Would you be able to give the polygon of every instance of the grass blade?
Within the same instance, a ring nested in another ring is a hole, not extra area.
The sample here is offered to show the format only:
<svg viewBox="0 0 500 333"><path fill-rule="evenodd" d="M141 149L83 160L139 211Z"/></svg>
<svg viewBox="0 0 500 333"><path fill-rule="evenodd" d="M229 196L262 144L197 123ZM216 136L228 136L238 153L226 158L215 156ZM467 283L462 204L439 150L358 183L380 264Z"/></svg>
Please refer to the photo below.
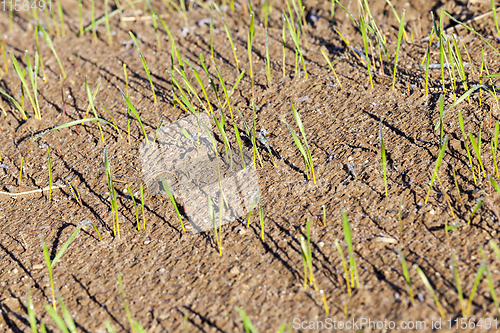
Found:
<svg viewBox="0 0 500 333"><path fill-rule="evenodd" d="M475 281L473 287L469 296L469 298L466 311L466 318L469 317L470 313L470 309L474 295L475 295L477 288L486 269L486 262L483 262L480 266L477 273Z"/></svg>
<svg viewBox="0 0 500 333"><path fill-rule="evenodd" d="M445 316L445 313L433 288L425 274L418 265L415 265L415 268L418 274L423 282L425 286L431 294L437 306L442 318L446 317Z"/></svg>
<svg viewBox="0 0 500 333"><path fill-rule="evenodd" d="M147 143L149 144L149 140L143 125L138 113L133 105L129 99L124 93L121 89L121 88L117 86L117 87L120 91L128 107L132 112L135 116L138 121L140 126L142 130Z"/></svg>
<svg viewBox="0 0 500 333"><path fill-rule="evenodd" d="M413 305L414 299L413 293L412 289L411 282L407 265L404 255L401 251L398 250L398 256L400 260L402 267L403 271L403 275L407 284L408 289L410 297L411 302Z"/></svg>
<svg viewBox="0 0 500 333"><path fill-rule="evenodd" d="M382 128L382 119L380 120L379 131L379 137L381 148L382 167L384 183L386 197L388 196L387 183L387 169L386 154Z"/></svg>
<svg viewBox="0 0 500 333"><path fill-rule="evenodd" d="M392 88L394 91L395 87L395 81L397 69L397 64L400 46L404 31L404 30L405 10L403 10L401 18L399 27L397 43L396 54L394 62L393 81Z"/></svg>
<svg viewBox="0 0 500 333"><path fill-rule="evenodd" d="M185 233L185 229L184 224L181 215L178 209L177 205L168 185L168 184L163 177L161 177L161 181L164 189L168 196L171 202L174 207L178 218L181 224L182 228L182 229Z"/></svg>
<svg viewBox="0 0 500 333"><path fill-rule="evenodd" d="M150 72L147 65L146 61L141 51L138 43L136 39L134 34L130 31L129 30L129 34L134 42L140 54L141 59L146 73L148 77L151 87L154 97L154 103L156 104L157 101L154 86L151 77Z"/></svg>
<svg viewBox="0 0 500 333"><path fill-rule="evenodd" d="M62 73L63 77L66 78L66 74L65 74L63 66L59 58L51 40L50 37L45 30L42 25L38 24L39 28L42 32L45 39L56 59L58 63Z"/></svg>
<svg viewBox="0 0 500 333"><path fill-rule="evenodd" d="M468 224L469 226L475 214L481 207L484 201L484 199L483 198L479 198L477 201L475 206L469 218Z"/></svg>
<svg viewBox="0 0 500 333"><path fill-rule="evenodd" d="M118 283L119 283L120 293L124 306L126 313L127 318L131 327L131 329L132 333L135 333L135 331L133 323L131 316L131 314L126 301L120 273L119 275L118 273L117 275Z"/></svg>
<svg viewBox="0 0 500 333"><path fill-rule="evenodd" d="M440 150L433 174L431 180L428 191L426 196L425 203L426 204L428 200L429 195L433 184L435 180L440 165L444 156L445 151L447 147L448 141L448 137L445 137L444 142Z"/></svg>
<svg viewBox="0 0 500 333"><path fill-rule="evenodd" d="M347 216L347 212L343 209L342 212L343 227L345 239L348 246L351 275L351 281L353 288L354 286L354 280L355 278L356 283L356 287L359 288L359 280L356 263L355 262L353 249L352 242L351 230L349 221ZM353 277L353 272L354 273L354 279Z"/></svg>

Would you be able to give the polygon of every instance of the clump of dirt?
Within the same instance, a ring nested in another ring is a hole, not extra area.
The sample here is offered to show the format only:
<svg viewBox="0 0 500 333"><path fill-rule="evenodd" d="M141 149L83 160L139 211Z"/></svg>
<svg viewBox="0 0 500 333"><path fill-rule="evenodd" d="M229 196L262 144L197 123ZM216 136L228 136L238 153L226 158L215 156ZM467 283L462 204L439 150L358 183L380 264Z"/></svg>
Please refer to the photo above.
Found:
<svg viewBox="0 0 500 333"><path fill-rule="evenodd" d="M434 131L442 89L440 68L430 70L430 94L425 93L425 70L420 66L427 49L432 22L429 12L443 7L461 22L490 11L489 3L449 1L445 3L392 1L398 14L405 8L407 39L400 51L395 90L391 89L393 61L374 61L374 88L370 87L367 70L334 30L340 31L354 49L363 50L361 34L340 6L336 5L334 20L330 21L330 2L305 1L306 33L302 40L308 76L296 71L293 41L287 36L285 76L282 67L282 3L274 3L268 27L272 82L267 81L265 67L265 30L258 14L253 52L255 87L245 74L230 99L234 110L239 109L247 121L252 118L252 99L256 106L256 129L265 129L276 163L275 168L265 147L257 142L265 164L256 168L261 189L265 229L262 241L258 214L254 212L246 228L246 216L223 227L221 257L218 253L213 232L195 233L183 232L169 198L145 193L146 231L137 231L133 202L125 186L129 185L135 193L144 182L139 149L144 136L135 118L130 118L131 136L127 138L127 108L118 88L125 89L123 63L127 65L130 97L148 133L154 133L162 116L166 124L188 116L172 96L170 40L159 24L161 49L146 7L139 5L111 18L113 45L109 45L104 23L99 24L95 41L90 31L79 38L78 9L73 2L62 1L67 35L52 40L67 74L60 87L60 69L48 45L39 39L47 82L39 78L39 97L42 119L36 120L26 100L27 121L5 97L0 102L6 112L0 117L0 203L1 235L0 290L1 330L18 332L28 330L26 291L30 285L36 318L55 331L56 326L43 307L51 301L50 283L39 237L42 233L53 258L80 222L88 219L96 225L103 240L88 226L79 233L53 271L55 285L81 332L105 331L104 321L110 321L117 331L130 331L116 277L120 272L132 318L152 332L242 332L243 325L235 306L242 307L259 332L275 331L284 322L297 330L297 323L323 321L330 317L340 321L365 318L398 322L425 321L428 328L440 317L431 295L412 266L416 264L425 272L447 314L442 327L462 315L449 255L455 251L462 288L468 298L482 259L477 247L482 246L497 291L500 266L487 242L498 237L498 195L484 176L497 174L490 148L499 111L497 100L482 90L446 113L444 130L450 142L427 205L424 201L439 150L439 131ZM199 54L210 60L210 12L194 4L185 17L156 1L153 5L166 21L181 55L202 73ZM471 60L463 51L469 87L478 84L483 48L489 73L499 73L498 55L478 37L444 19L444 28L465 44ZM24 64L24 49L33 57L36 46L33 18L26 13L15 12L13 28L9 29L7 12L0 12L0 29L6 38L5 47ZM239 75L221 18L214 12L214 59L227 87L233 87ZM340 211L346 210L351 224L355 257L361 284L349 297L335 239L347 252ZM241 69L249 70L246 45L250 19L241 5L234 10L222 8L234 42ZM32 137L45 130L83 118L88 108L85 76L92 91L101 83L94 101L100 117L116 123L120 131L103 124L104 144L96 123L52 131L32 142ZM316 182L307 179L303 160L281 116L296 129L291 104L300 112L315 167ZM325 314L321 295L311 287L305 288L300 242L308 218L312 221L311 240L315 279L325 295L331 313ZM385 1L375 1L369 9L388 41L389 55L395 55L398 21ZM482 130L484 173L480 171L470 144L477 182L473 178L457 116L461 109L467 131L476 135ZM102 159L107 145L118 197L121 237L114 238L108 187ZM472 304L471 318L493 318L496 308L487 281L482 279ZM67 186L52 190L51 203L46 191L14 196L6 194L40 190L48 185L48 146L51 151L54 186L73 184L81 195L82 207ZM9 71L1 75L0 88L21 102L20 81L8 60ZM499 45L491 15L470 24L495 46ZM388 197L384 192L378 129L382 128L388 160ZM156 104L139 55L127 32L135 33L149 68L158 100ZM415 301L411 303L397 251L402 251L408 263ZM227 129L235 125L245 133L241 117L226 112ZM455 102L450 79L446 72L445 107ZM333 61L341 86L320 52L322 47ZM203 81L215 111L217 99L204 74ZM209 71L225 102L214 65L206 61ZM355 18L360 12L356 2L342 3ZM439 48L432 42L431 64L439 64ZM467 224L478 199L485 199L482 207ZM84 22L90 22L90 4L84 3ZM251 141L243 134L244 146L251 153ZM233 131L228 132L233 147L238 147ZM193 73L185 66L190 82L196 83ZM446 233L445 225L460 225ZM105 10L99 3L96 10L102 16ZM24 168L19 186L21 160ZM457 88L457 98L465 92Z"/></svg>

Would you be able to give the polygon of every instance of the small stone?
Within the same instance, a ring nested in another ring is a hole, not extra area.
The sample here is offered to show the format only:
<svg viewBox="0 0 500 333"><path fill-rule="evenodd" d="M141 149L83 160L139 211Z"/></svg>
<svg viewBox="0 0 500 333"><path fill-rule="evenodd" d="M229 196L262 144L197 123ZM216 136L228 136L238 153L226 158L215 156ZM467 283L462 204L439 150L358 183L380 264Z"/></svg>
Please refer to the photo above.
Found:
<svg viewBox="0 0 500 333"><path fill-rule="evenodd" d="M165 272L165 268L161 268L157 271L160 273L164 273Z"/></svg>
<svg viewBox="0 0 500 333"><path fill-rule="evenodd" d="M318 246L321 248L326 244L322 241L318 243Z"/></svg>
<svg viewBox="0 0 500 333"><path fill-rule="evenodd" d="M231 268L230 273L236 275L240 273L239 268L237 266L233 266L235 267Z"/></svg>
<svg viewBox="0 0 500 333"><path fill-rule="evenodd" d="M152 241L148 240L145 240L147 241L144 241L145 246L146 245L150 243Z"/></svg>
<svg viewBox="0 0 500 333"><path fill-rule="evenodd" d="M18 269L16 268L14 268L11 272L11 273L16 274L18 273Z"/></svg>
<svg viewBox="0 0 500 333"><path fill-rule="evenodd" d="M245 234L246 232L247 231L243 228L239 229L238 233L241 235Z"/></svg>
<svg viewBox="0 0 500 333"><path fill-rule="evenodd" d="M429 213L432 215L436 214L435 213L435 210L433 209L431 209Z"/></svg>
<svg viewBox="0 0 500 333"><path fill-rule="evenodd" d="M32 268L33 270L37 270L45 268L44 267L44 265L42 264L35 264Z"/></svg>

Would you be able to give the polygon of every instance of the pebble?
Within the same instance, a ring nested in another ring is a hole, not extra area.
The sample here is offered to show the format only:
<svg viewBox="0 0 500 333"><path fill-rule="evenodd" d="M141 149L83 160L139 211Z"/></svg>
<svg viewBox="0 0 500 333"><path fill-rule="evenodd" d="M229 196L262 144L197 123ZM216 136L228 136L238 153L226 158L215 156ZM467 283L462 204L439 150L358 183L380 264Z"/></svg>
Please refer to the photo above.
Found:
<svg viewBox="0 0 500 333"><path fill-rule="evenodd" d="M165 272L165 268L161 268L157 271L159 271L159 273L164 273Z"/></svg>
<svg viewBox="0 0 500 333"><path fill-rule="evenodd" d="M433 209L431 209L429 213L432 215L436 214L435 213L435 210Z"/></svg>
<svg viewBox="0 0 500 333"><path fill-rule="evenodd" d="M147 241L144 241L145 246L146 245L150 243L152 241L148 240L145 240Z"/></svg>
<svg viewBox="0 0 500 333"><path fill-rule="evenodd" d="M230 273L236 275L240 273L239 268L237 266L233 266L235 267L231 268Z"/></svg>
<svg viewBox="0 0 500 333"><path fill-rule="evenodd" d="M35 264L32 268L33 270L37 270L45 268L44 267L44 265L42 264Z"/></svg>
<svg viewBox="0 0 500 333"><path fill-rule="evenodd" d="M16 268L15 268L11 271L13 274L17 274L18 273L18 269Z"/></svg>
<svg viewBox="0 0 500 333"><path fill-rule="evenodd" d="M318 246L321 248L326 244L322 241L318 243Z"/></svg>

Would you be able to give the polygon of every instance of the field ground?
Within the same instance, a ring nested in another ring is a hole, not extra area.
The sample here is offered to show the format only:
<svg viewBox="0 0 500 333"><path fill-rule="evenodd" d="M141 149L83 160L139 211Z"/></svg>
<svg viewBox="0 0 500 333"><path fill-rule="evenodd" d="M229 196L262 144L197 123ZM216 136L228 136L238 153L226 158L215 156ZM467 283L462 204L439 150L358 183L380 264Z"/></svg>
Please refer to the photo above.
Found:
<svg viewBox="0 0 500 333"><path fill-rule="evenodd" d="M35 119L30 103L26 98L27 121L7 98L0 99L5 115L0 109L0 191L18 193L40 189L49 185L47 146L51 151L53 186L76 184L83 202L80 207L67 186L52 190L50 203L47 191L15 196L0 194L0 331L28 332L27 289L30 285L36 318L52 330L59 331L44 307L53 299L39 235L43 236L52 259L82 220L90 220L98 227L102 242L89 225L80 231L53 271L54 283L74 319L79 332L105 332L104 321L109 321L117 332L130 330L116 275L122 274L125 296L133 318L149 332L243 332L243 322L235 307L241 307L259 332L275 332L284 323L291 325L295 318L305 321L360 319L427 322L441 318L435 302L413 265L417 264L427 276L445 312L445 320L461 318L462 314L450 255L454 251L463 293L467 301L483 259L477 247L483 247L495 291L500 292L500 263L488 242L498 238L500 197L484 175L496 175L490 144L500 112L497 101L485 89L476 91L444 116L444 133L450 139L438 175L425 205L425 198L440 149L440 134L433 129L439 118L439 100L442 90L439 47L434 39L430 52L429 95L425 90L425 68L421 67L432 25L430 10L438 13L442 7L461 22L491 11L489 1L408 2L397 0L392 2L399 16L404 8L406 34L399 52L395 90L392 81L399 23L385 0L370 3L371 14L387 41L390 62L385 57L381 67L378 51L370 53L373 89L362 57L351 50L335 31L340 31L352 47L364 52L362 35L338 4L332 24L330 17L330 2L304 1L306 26L300 40L308 76L296 73L294 44L287 31L285 77L282 68L282 10L287 10L284 2L276 1L269 19L269 54L271 61L271 84L266 79L265 29L261 24L261 8L257 9L253 58L255 87L246 73L230 98L232 109L240 109L247 120L252 118L252 98L256 104L256 130L266 130L276 168L263 144L257 143L264 167L257 166L265 224L263 241L258 213L253 213L248 228L245 218L222 226L222 256L218 251L213 231L200 234L183 232L170 199L145 192L146 230L137 231L133 202L125 187L129 185L135 193L143 181L139 148L143 135L137 119L131 118L131 143L127 139L127 107L117 86L125 90L123 63L127 65L130 97L148 133L154 133L162 115L166 124L189 115L172 98L170 39L159 22L160 50L149 13L142 3L110 18L113 44L109 46L105 23L98 25L96 41L90 31L76 38L79 29L78 8L73 1L63 1L66 36L52 39L67 76L60 85L61 70L45 40L40 36L40 49L45 68L46 82L38 78L38 95L42 120ZM224 103L223 91L210 57L210 11L196 6L187 11L186 20L177 12L170 12L163 1L152 4L169 27L182 58L198 68L216 115L220 115L216 98L200 65L199 54L203 54ZM476 35L463 28L445 30L457 35L469 88L478 85L483 51L489 74L500 72L500 55ZM0 27L6 50L10 50L24 68L26 49L34 59L34 20L23 12L15 12L12 30L7 13L0 11ZM240 75L220 15L214 10L213 44L216 64L229 90ZM248 73L247 39L250 17L239 4L234 11L221 7L235 44L240 68ZM347 256L341 211L348 212L360 285L348 296L343 265L334 241L337 239ZM102 125L104 141L95 122L47 133L31 143L31 138L42 131L83 118L89 104L84 78L93 92L100 78L101 85L94 102L100 118L116 121L121 135L110 125ZM313 160L316 182L306 177L304 162L281 116L298 132L292 113L292 103L302 118ZM322 297L311 285L305 290L300 236L306 234L306 219L311 221L312 261L316 283L326 297L330 314L325 313ZM471 304L471 318L495 318L495 303L485 274ZM482 160L486 171L478 173L478 163L470 142L467 138L477 180L475 184L458 118L461 109L465 128L476 136L482 123ZM117 191L121 238L115 237L103 156L106 144ZM0 88L21 102L20 80L8 58L8 74L4 70L2 56ZM497 49L500 45L491 15L470 24ZM245 133L241 116L230 117L228 107L224 108L230 144L237 147L233 124ZM388 196L384 192L379 132L381 122L387 158ZM156 92L156 103L138 51L128 33L134 32L147 62ZM406 256L415 300L412 305L397 250ZM455 101L449 70L445 69L445 110ZM82 18L86 27L91 21L90 2L84 1ZM341 1L355 18L359 18L359 3ZM342 88L321 53L321 47L331 59ZM485 201L467 225L479 197ZM191 70L185 71L205 103ZM96 4L96 17L104 15L103 3ZM249 138L242 133L245 149L252 150ZM457 79L456 97L466 92ZM461 198L457 194L452 167L455 171ZM444 29L456 24L445 18ZM454 229L445 232L445 225L459 225ZM481 82L491 88L491 82L484 77ZM46 15L39 17L48 30ZM24 167L19 186L21 159ZM400 205L402 234L398 220Z"/></svg>

